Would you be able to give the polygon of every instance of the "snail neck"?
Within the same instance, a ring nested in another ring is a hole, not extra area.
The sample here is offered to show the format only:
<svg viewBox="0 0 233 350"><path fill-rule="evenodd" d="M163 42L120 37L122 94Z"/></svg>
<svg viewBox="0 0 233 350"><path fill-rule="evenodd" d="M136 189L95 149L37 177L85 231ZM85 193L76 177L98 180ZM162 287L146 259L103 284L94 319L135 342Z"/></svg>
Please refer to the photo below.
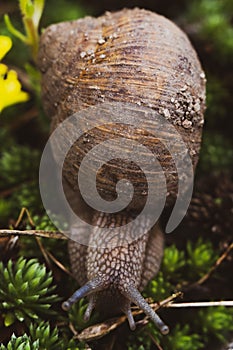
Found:
<svg viewBox="0 0 233 350"><path fill-rule="evenodd" d="M141 239L145 236L147 236L149 231L153 225L151 225L152 219L150 215L141 215L139 219L134 212L124 212L115 214L99 212L94 215L92 224L93 226L93 231L90 236L89 246L99 247L112 249L113 248L123 246L127 247L134 242Z"/></svg>

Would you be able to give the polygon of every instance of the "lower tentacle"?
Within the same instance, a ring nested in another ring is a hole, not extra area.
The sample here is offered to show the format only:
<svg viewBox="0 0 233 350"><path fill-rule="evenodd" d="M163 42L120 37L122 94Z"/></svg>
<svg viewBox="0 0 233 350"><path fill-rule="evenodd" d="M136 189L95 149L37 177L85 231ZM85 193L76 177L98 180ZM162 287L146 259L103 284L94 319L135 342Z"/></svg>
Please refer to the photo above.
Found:
<svg viewBox="0 0 233 350"><path fill-rule="evenodd" d="M123 289L122 293L127 299L134 303L144 311L147 316L149 316L156 326L160 331L162 334L166 334L170 331L169 330L168 326L164 323L158 315L150 306L143 297L137 289L132 285L128 285Z"/></svg>

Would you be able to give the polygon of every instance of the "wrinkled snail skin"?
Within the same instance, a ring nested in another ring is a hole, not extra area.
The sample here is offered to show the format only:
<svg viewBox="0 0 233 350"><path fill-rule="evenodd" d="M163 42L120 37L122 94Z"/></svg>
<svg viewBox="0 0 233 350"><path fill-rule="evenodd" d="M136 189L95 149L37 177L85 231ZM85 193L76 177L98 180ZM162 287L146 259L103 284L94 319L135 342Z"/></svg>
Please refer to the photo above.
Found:
<svg viewBox="0 0 233 350"><path fill-rule="evenodd" d="M149 11L139 9L125 10L114 13L107 13L98 18L87 17L79 20L52 25L44 31L41 40L38 61L42 76L42 95L45 111L51 118L51 131L68 117L91 106L114 102L130 103L138 114L145 107L157 112L173 126L181 136L187 147L194 169L197 163L204 120L203 116L205 108L205 77L196 54L186 35L177 26L167 19ZM163 168L167 182L167 202L173 205L176 198L177 188L177 173L171 154L164 149L156 138L151 136L150 132L146 132L143 124L135 130L132 126L115 124L102 125L100 121L100 125L91 130L77 141L67 154L63 169L63 176L65 193L75 212L79 213L95 226L85 246L69 240L69 252L73 271L81 287L63 306L66 310L77 300L85 296L89 296L89 304L84 318L89 319L93 308L98 308L107 315L110 311L122 311L127 315L131 329L136 328L130 309L131 303L138 305L155 323L163 334L167 334L168 328L142 297L140 293L151 278L155 276L159 268L163 253L164 238L158 223L146 233L147 217L143 217L138 228L139 233L135 240L109 248L103 248L102 243L106 241L106 236L101 236L101 228L119 227L133 219L137 214L144 199L143 193L147 190L146 179L141 176L138 167L129 165L118 159L114 160L97 174L97 189L103 198L110 201L114 199L116 183L124 177L132 179L138 199L132 201L130 208L115 215L96 212L86 205L82 199L77 187L78 181L78 169L84 156L97 144L104 140L120 136L143 144L156 154ZM85 228L80 225L76 230L76 234L83 238L86 234ZM134 236L134 232L125 232L129 237ZM57 149L62 146L58 144Z"/></svg>

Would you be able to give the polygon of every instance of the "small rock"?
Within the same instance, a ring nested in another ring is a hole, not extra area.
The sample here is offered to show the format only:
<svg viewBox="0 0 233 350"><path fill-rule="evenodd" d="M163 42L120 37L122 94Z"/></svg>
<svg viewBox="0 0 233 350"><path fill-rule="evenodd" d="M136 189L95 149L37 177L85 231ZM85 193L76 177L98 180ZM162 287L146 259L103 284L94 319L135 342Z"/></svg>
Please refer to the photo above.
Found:
<svg viewBox="0 0 233 350"><path fill-rule="evenodd" d="M101 45L105 43L105 39L101 38L98 40L99 45L100 44Z"/></svg>
<svg viewBox="0 0 233 350"><path fill-rule="evenodd" d="M194 109L197 113L198 112L200 111L200 103L198 102L197 101L194 105Z"/></svg>
<svg viewBox="0 0 233 350"><path fill-rule="evenodd" d="M196 154L196 151L194 150L190 150L190 156L192 156Z"/></svg>
<svg viewBox="0 0 233 350"><path fill-rule="evenodd" d="M167 108L163 110L163 115L167 118L169 118L170 117L170 113L168 109Z"/></svg>
<svg viewBox="0 0 233 350"><path fill-rule="evenodd" d="M94 55L94 50L93 49L89 49L87 52L88 55Z"/></svg>
<svg viewBox="0 0 233 350"><path fill-rule="evenodd" d="M185 86L181 88L181 89L179 90L183 92L186 91L188 87L186 86L188 85L183 85Z"/></svg>
<svg viewBox="0 0 233 350"><path fill-rule="evenodd" d="M192 127L192 122L186 119L182 122L182 126L187 129Z"/></svg>
<svg viewBox="0 0 233 350"><path fill-rule="evenodd" d="M205 73L203 71L200 75L201 80L202 79L205 79Z"/></svg>
<svg viewBox="0 0 233 350"><path fill-rule="evenodd" d="M80 53L80 57L83 58L86 56L86 52L84 51Z"/></svg>

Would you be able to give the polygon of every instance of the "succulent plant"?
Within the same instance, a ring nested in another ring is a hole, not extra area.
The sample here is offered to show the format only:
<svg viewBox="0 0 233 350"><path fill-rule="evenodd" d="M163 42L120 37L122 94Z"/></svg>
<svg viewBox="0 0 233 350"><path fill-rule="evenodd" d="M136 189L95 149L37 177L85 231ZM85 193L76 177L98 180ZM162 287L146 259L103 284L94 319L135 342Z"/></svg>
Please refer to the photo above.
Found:
<svg viewBox="0 0 233 350"><path fill-rule="evenodd" d="M37 319L40 315L45 313L48 314L53 312L50 310L51 304L59 300L56 294L52 294L56 287L52 283L53 279L51 273L46 271L46 267L35 259L26 260L25 258L20 258L13 264L12 260L9 260L6 267L0 261L0 307L4 316L4 321L6 326L12 325L16 319L22 322L26 319Z"/></svg>

